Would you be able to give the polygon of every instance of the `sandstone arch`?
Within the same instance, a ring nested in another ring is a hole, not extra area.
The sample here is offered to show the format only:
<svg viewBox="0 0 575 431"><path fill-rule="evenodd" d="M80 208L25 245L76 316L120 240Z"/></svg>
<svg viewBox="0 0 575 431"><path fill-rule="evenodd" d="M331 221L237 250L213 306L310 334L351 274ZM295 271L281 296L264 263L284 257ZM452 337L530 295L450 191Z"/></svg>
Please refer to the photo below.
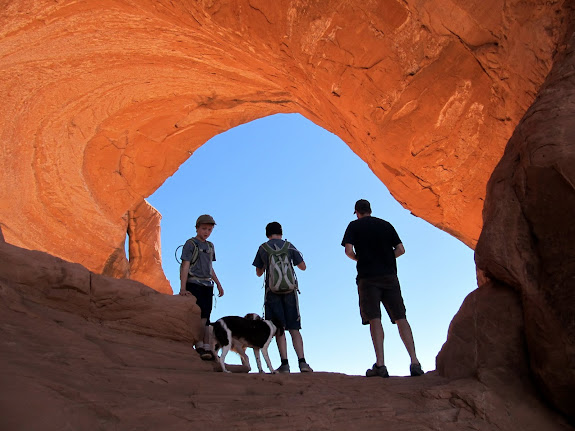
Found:
<svg viewBox="0 0 575 431"><path fill-rule="evenodd" d="M153 249L156 230L143 227L147 222L157 226L158 215L143 202L190 154L212 136L234 126L273 113L298 112L342 138L365 161L399 201L417 215L474 247L482 228L481 212L488 180L517 124L533 101L552 66L555 52L569 52L573 18L568 2L438 1L267 1L255 0L185 2L108 0L90 4L67 1L50 4L18 0L8 2L0 14L0 135L2 148L1 225L7 242L33 249L44 250L98 272L139 279L166 290L158 262L154 271L139 272L136 262L127 263L122 249L127 229ZM547 299L536 322L545 322L545 313L560 308L564 320L549 325L554 330L565 323L562 338L573 346L573 327L566 311L556 303L570 292L563 287L556 298L553 285L573 282L567 275L559 281L546 274L553 256L538 251L530 273L486 245L477 260L487 275L519 290L523 300L543 295ZM482 234L501 240L514 232L504 232L496 178L492 184L494 204L485 211L491 227ZM536 374L550 393L554 392L544 378L550 365L573 366L573 351L559 348L552 362L537 356ZM562 56L546 88L573 89L568 70L573 58ZM538 231L540 241L547 233L538 219L529 216L517 239ZM549 105L541 101L515 136L532 135L531 120L540 109L551 112ZM572 129L562 124L556 128L567 157ZM548 179L549 171L539 171L524 182L532 190L539 178ZM567 167L559 171L563 185L574 183ZM558 204L570 190L568 186L554 198L537 195ZM543 336L537 334L527 338L531 353ZM527 147L530 141L515 137L511 145ZM526 200L528 208L540 208L541 200ZM566 412L564 398L549 397ZM517 168L502 162L498 168L505 172ZM574 376L569 375L567 387L573 388ZM520 210L515 220L526 220ZM560 251L566 243L556 240Z"/></svg>
<svg viewBox="0 0 575 431"><path fill-rule="evenodd" d="M5 183L2 191L4 231L8 242L51 252L96 270L120 275L124 269L121 250L128 222L127 212L134 209L207 139L238 124L277 112L298 112L341 137L368 164L404 206L473 247L480 232L485 183L514 128L549 70L552 54L561 31L558 5L525 15L520 8L494 14L479 2L429 14L434 4L410 5L392 1L368 2L365 7L349 3L284 2L271 7L265 2L208 2L194 6L178 3L109 1L89 6L68 2L48 6L24 1L11 2L2 16L3 39L2 46L2 140L5 146ZM534 45L517 46L529 33L537 34ZM472 17L481 9L483 21Z"/></svg>

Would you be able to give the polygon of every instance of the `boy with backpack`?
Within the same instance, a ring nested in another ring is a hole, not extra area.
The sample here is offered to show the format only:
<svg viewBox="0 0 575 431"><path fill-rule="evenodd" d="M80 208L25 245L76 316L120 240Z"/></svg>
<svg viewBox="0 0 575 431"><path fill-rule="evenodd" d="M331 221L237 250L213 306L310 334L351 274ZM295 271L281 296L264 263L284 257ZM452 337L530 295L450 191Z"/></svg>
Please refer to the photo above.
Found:
<svg viewBox="0 0 575 431"><path fill-rule="evenodd" d="M306 265L300 252L290 243L282 239L282 226L277 222L271 222L266 227L266 234L268 241L260 246L254 260L253 264L256 268L256 275L260 278L265 272L265 319L278 319L291 336L294 349L298 357L300 372L312 372L312 369L305 360L302 335L300 334L301 324L297 295L298 291L297 282L293 265L297 266L302 271L306 269ZM281 365L276 371L280 373L290 373L290 368L287 356L287 343L285 335L275 336L281 360Z"/></svg>
<svg viewBox="0 0 575 431"><path fill-rule="evenodd" d="M203 331L195 347L202 360L214 360L215 356L211 350L210 344L209 333L205 328L210 322L210 316L212 309L213 287L215 281L218 291L218 297L223 296L224 292L211 263L216 260L213 243L207 241L216 223L210 215L201 215L196 221L196 237L189 239L185 244L182 251L180 275L181 285L179 294L184 296L191 295L195 296L197 304L201 311L201 319Z"/></svg>

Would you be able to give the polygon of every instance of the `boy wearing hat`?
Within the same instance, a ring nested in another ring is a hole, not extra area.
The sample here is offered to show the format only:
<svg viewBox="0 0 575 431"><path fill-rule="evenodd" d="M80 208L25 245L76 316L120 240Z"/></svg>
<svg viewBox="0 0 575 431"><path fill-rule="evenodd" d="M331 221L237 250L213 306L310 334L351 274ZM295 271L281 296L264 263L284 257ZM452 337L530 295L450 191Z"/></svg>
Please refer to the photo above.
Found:
<svg viewBox="0 0 575 431"><path fill-rule="evenodd" d="M224 292L211 263L216 260L214 246L207 238L211 235L216 221L208 214L199 216L196 223L197 235L186 242L182 251L180 277L181 285L179 295L193 295L201 311L201 317L203 333L196 345L196 350L203 360L211 360L215 358L210 346L209 331L204 329L209 325L213 302L213 286L215 281L219 297L223 296Z"/></svg>
<svg viewBox="0 0 575 431"><path fill-rule="evenodd" d="M371 369L366 371L366 377L389 377L384 361L384 352L383 345L384 335L381 320L381 314L380 303L383 303L392 323L397 325L400 336L411 358L410 372L411 376L418 376L423 374L416 352L411 328L406 318L406 312L397 275L396 258L405 253L405 249L394 227L387 221L371 216L371 209L370 204L366 199L361 199L356 202L354 212L357 216L357 220L350 222L345 232L342 242L347 256L357 262L357 280L361 318L364 325L369 324L373 344L376 355L376 362Z"/></svg>

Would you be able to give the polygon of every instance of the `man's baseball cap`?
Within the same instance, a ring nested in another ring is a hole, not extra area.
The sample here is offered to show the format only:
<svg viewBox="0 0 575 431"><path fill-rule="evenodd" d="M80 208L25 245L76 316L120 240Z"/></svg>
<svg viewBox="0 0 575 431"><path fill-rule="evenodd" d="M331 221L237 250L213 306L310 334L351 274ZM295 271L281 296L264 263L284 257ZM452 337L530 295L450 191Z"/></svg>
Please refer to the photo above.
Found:
<svg viewBox="0 0 575 431"><path fill-rule="evenodd" d="M216 223L212 216L205 214L200 216L199 216L196 222L196 228L201 224L210 224L215 225Z"/></svg>
<svg viewBox="0 0 575 431"><path fill-rule="evenodd" d="M371 207L369 201L368 201L364 199L359 199L355 204L355 209L354 214L358 213L363 214L371 213Z"/></svg>

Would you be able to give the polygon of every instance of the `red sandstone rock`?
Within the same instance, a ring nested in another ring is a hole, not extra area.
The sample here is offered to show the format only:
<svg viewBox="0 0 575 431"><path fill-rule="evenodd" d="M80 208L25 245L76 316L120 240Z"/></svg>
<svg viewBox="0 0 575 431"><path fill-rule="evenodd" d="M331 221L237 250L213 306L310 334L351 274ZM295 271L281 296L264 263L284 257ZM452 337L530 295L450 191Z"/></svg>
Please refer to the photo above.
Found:
<svg viewBox="0 0 575 431"><path fill-rule="evenodd" d="M491 374L481 382L474 379L446 379L433 372L417 378L393 377L386 380L319 372L287 375L229 374L214 371L215 364L201 361L193 349L191 332L186 323L196 307L188 298L160 294L135 282L93 275L82 267L45 254L2 244L0 251L0 430L43 430L152 429L187 430L200 428L214 430L248 429L253 430L356 430L389 429L404 431L435 429L447 431L475 430L488 431L565 431L572 429L540 400L529 383Z"/></svg>
<svg viewBox="0 0 575 431"><path fill-rule="evenodd" d="M138 281L147 285L160 292L172 294L172 289L162 269L160 226L161 216L159 212L147 202L145 200L133 210L129 212L128 235L129 233L129 257L130 279Z"/></svg>
<svg viewBox="0 0 575 431"><path fill-rule="evenodd" d="M527 346L531 371L546 397L559 409L570 417L575 419L575 404L573 400L575 376L575 227L573 220L575 205L575 77L575 20L571 19L570 30L553 68L534 103L520 123L509 142L505 154L490 178L484 216L485 224L476 252L476 264L490 277L515 288L521 298Z"/></svg>
<svg viewBox="0 0 575 431"><path fill-rule="evenodd" d="M238 124L278 112L298 112L341 137L367 163L401 203L417 215L474 246L480 231L485 185L517 123L523 118L490 181L484 228L477 251L478 266L494 281L491 287L481 289L466 303L451 329L452 338L469 330L469 315L498 311L488 303L490 295L505 298L505 304L514 304L513 294L498 289L513 286L521 298L530 366L545 396L565 414L575 417L570 397L575 386L573 300L573 199L574 77L573 41L557 47L564 34L573 34L571 2L433 1L264 2L260 0L197 2L138 2L107 0L92 3L66 1L51 3L14 0L0 9L0 168L0 217L6 241L78 262L93 271L125 277L132 272L123 251L130 213L207 139ZM54 311L44 311L44 304L125 329L162 337L177 332L181 338L197 320L177 317L176 330L163 321L167 299L140 286L95 275L78 265L21 251L2 254L0 277L18 285L2 289L13 313L1 313L17 340L19 324L28 330L19 336L27 342L51 340L51 334L34 326L34 305L54 321ZM477 389L470 397L452 389L423 392L424 405L439 409L421 417L426 426L480 428L501 427L548 429L530 406L505 398L505 403L525 407L506 416L495 388L504 392L490 368L514 364L500 347L490 359L482 349L475 365L492 390ZM22 381L30 370L11 358L9 389L23 389L10 411L31 401L47 416L88 390L49 376L66 377L58 357L37 374L37 380ZM469 357L468 345L484 348L515 338L520 322L507 319L515 330L498 341L491 331L464 344L450 338L438 363L450 364L454 357ZM78 412L78 429L94 423L121 424L121 408L106 408L103 395L92 410ZM371 409L354 419L363 426L374 426L383 417L397 420L397 411L366 402ZM158 232L142 221L130 227L146 250L154 250ZM134 259L134 275L158 287L158 264L149 275L138 268L144 253ZM562 52L532 108L524 115L548 74L556 51ZM398 406L401 430L402 411L411 414L423 399L417 397L411 404ZM23 348L21 357L51 356L45 345L33 353ZM271 408L255 415L267 422L284 410ZM99 345L121 366L120 356L106 340ZM85 374L86 367L75 364L76 377ZM102 373L99 389L109 391ZM452 372L473 373L472 366ZM328 410L326 416L338 418L337 411ZM142 424L127 420L127 429ZM481 328L490 329L484 315ZM512 342L510 353L521 344ZM189 413L182 407L179 418Z"/></svg>
<svg viewBox="0 0 575 431"><path fill-rule="evenodd" d="M436 368L440 375L451 378L468 378L473 377L488 385L491 379L502 381L509 379L523 381L527 384L531 381L521 300L516 291L510 287L485 278L479 273L480 287L468 295L450 325L447 340L436 358Z"/></svg>
<svg viewBox="0 0 575 431"><path fill-rule="evenodd" d="M80 265L67 262L42 252L25 250L6 243L0 243L0 279L8 282L12 288L27 301L74 313L86 319L98 321L104 326L146 335L184 341L192 344L198 339L200 327L199 310L193 298L161 294L140 283L129 280L120 280L92 273Z"/></svg>
<svg viewBox="0 0 575 431"><path fill-rule="evenodd" d="M93 271L124 275L130 272L123 255L129 212L160 186L199 146L216 134L256 118L280 112L298 112L342 138L385 183L397 200L416 214L473 246L479 236L485 184L509 137L549 71L556 44L564 32L562 4L535 0L526 7L522 3L453 1L399 2L395 0L334 2L282 1L152 2L105 0L90 4L68 1L51 3L16 0L0 10L0 136L1 154L0 211L6 240L12 244L45 251L82 264Z"/></svg>

